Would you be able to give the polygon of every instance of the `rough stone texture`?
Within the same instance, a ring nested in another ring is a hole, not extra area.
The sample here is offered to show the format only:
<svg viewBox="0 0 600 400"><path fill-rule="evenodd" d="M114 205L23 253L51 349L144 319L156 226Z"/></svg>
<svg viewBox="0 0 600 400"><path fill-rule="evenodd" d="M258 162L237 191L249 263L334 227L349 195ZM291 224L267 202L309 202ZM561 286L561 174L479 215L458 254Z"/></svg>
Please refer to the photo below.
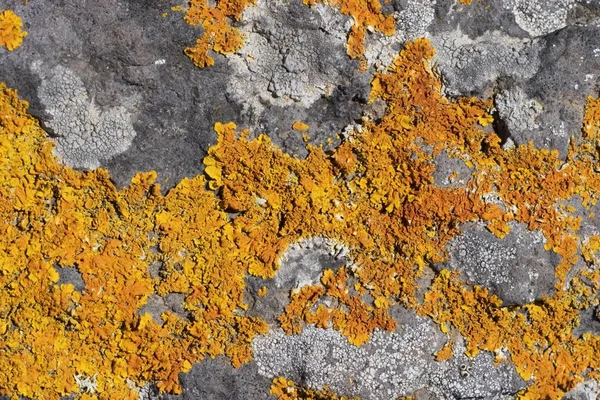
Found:
<svg viewBox="0 0 600 400"><path fill-rule="evenodd" d="M564 400L597 400L600 396L600 383L594 379L589 381L583 382L578 385L573 389L565 395Z"/></svg>
<svg viewBox="0 0 600 400"><path fill-rule="evenodd" d="M181 13L169 11L176 1L97 0L88 3L75 0L2 0L0 7L12 9L22 17L29 34L17 52L0 49L0 80L16 88L57 144L56 153L64 163L80 168L107 167L117 186L125 186L137 171L157 170L166 189L203 171L202 158L215 139L213 123L233 121L255 134L265 132L285 151L300 158L306 155L303 133L292 130L294 121L303 121L310 127L306 134L310 143L336 146L338 133L345 137L360 129L361 118L366 115L377 121L383 111L382 103L367 104L372 73L389 65L405 41L426 35L437 48L436 66L445 84L444 90L450 97L475 95L494 99L494 127L507 147L533 142L536 146L559 150L564 157L571 135L578 141L586 96L600 94L600 2L593 0L475 0L468 6L454 0L392 0L382 6L395 16L397 33L390 37L370 32L366 39L367 72L358 73L358 61L348 59L344 45L351 20L329 6L304 7L300 0L278 1L259 0L236 25L247 35L245 48L229 57L214 54L215 66L198 70L183 52L202 32L184 23ZM406 311L397 311L398 332L378 332L366 346L355 348L336 332L308 327L302 335L289 338L276 329L276 317L287 303L291 291L303 285L318 283L322 270L352 263L344 249L325 239L315 238L290 246L277 276L269 281L247 277L248 315L260 315L274 327L273 334L255 340L255 362L234 370L225 358L207 359L194 366L190 373L182 374L183 396L159 396L150 384L140 390L141 398L237 399L266 399L271 378L283 372L300 383L318 386L325 384L337 390L374 399L413 394L417 399L470 398L511 398L524 384L507 364L493 368L491 354L482 353L473 359L465 358L461 341L457 340L454 357L447 362L433 362L433 353L448 340L433 324ZM448 247L450 260L434 268L458 268L466 279L489 288L509 305L524 304L552 293L557 256L544 250L541 235L515 223L506 239L497 239L481 225L470 224ZM435 184L442 187L464 187L472 174L464 162L443 153L436 157ZM158 323L162 312L171 311L185 317L181 295L152 296L140 313L149 312ZM581 240L600 233L599 205L586 211L578 198L568 202L582 218ZM582 310L576 334L600 332L599 310ZM591 399L599 396L598 382L585 382L565 396L569 399ZM69 283L84 291L83 280L74 268L58 268L59 284ZM419 282L426 288L436 272L432 271ZM263 285L268 289L265 298L256 295ZM160 264L150 268L153 277L160 273ZM470 366L471 376L462 377L463 367Z"/></svg>
<svg viewBox="0 0 600 400"><path fill-rule="evenodd" d="M462 354L466 350L460 342L454 348L454 357L447 361L435 362L434 352L440 349L446 341L445 336L429 321L404 310L396 333L375 331L370 341L359 347L353 346L337 331L307 326L300 335L288 336L279 330L255 339L252 343L259 374L272 378L281 375L288 377L296 382L317 388L327 385L336 392L365 399L388 399L406 396L425 388L440 399L467 398L483 398L515 393L525 385L511 365L504 363L497 367L493 365L493 354L483 353L470 360Z"/></svg>
<svg viewBox="0 0 600 400"><path fill-rule="evenodd" d="M511 231L505 238L499 239L481 224L468 224L463 227L463 234L450 242L448 246L449 260L439 266L461 271L465 279L474 283L488 288L502 299L506 305L524 304L541 299L542 295L552 295L554 284L554 268L560 261L559 256L555 253L544 250L544 239L542 233L529 231L524 224L510 223Z"/></svg>
<svg viewBox="0 0 600 400"><path fill-rule="evenodd" d="M80 80L84 86L77 89L80 96L88 96L85 105L93 103L100 116L128 107L135 135L130 147L119 155L93 153L102 165L110 170L112 179L121 187L137 172L155 169L159 174L159 180L170 187L186 176L194 176L202 171L202 159L208 146L214 142L213 124L218 121L242 123L238 118L240 107L223 96L211 96L211 101L205 101L207 93L225 93L230 70L224 57L218 58L214 68L204 70L196 69L181 49L194 41L198 32L183 23L181 13L172 13L165 17L160 16L173 4L165 0L150 2L104 0L85 3L72 0L24 2L19 0L6 0L1 5L12 9L22 17L29 35L18 51L8 53L0 48L2 63L2 79L10 86L17 88L22 96L30 101L32 113L47 121L51 129L55 121L43 101L45 87L52 86L52 80L42 83L43 78L31 70L33 65L40 65L47 72L68 70ZM108 126L105 135L118 136L120 129ZM73 165L80 167L90 167L76 158ZM54 130L54 135L70 138L68 133ZM113 144L105 142L105 147L110 149ZM126 137L133 138L131 132Z"/></svg>
<svg viewBox="0 0 600 400"><path fill-rule="evenodd" d="M274 399L269 393L271 380L259 374L256 362L250 362L236 369L232 367L229 360L222 356L214 359L206 359L194 365L189 373L180 375L184 393L178 396L168 395L162 395L158 398L166 400L176 399L193 400L219 400ZM148 398L157 398L157 393L150 392Z"/></svg>
<svg viewBox="0 0 600 400"><path fill-rule="evenodd" d="M72 284L76 290L82 292L85 288L85 283L81 274L76 268L70 268L55 266L55 270L56 269L59 275L59 280L56 284Z"/></svg>
<svg viewBox="0 0 600 400"><path fill-rule="evenodd" d="M435 157L435 163L436 169L433 175L435 186L446 188L451 187L465 187L471 176L471 171L462 159L449 157L447 153L444 151Z"/></svg>

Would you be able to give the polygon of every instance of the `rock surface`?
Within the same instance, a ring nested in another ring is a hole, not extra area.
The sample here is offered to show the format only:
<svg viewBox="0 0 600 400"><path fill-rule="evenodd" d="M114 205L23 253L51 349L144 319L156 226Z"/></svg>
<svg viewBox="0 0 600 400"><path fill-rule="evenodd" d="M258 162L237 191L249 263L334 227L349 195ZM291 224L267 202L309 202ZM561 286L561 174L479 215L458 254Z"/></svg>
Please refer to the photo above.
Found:
<svg viewBox="0 0 600 400"><path fill-rule="evenodd" d="M251 138L265 132L277 146L294 157L307 157L306 142L331 149L365 121L381 118L381 103L369 103L372 76L389 65L406 40L427 36L438 50L434 60L448 97L475 96L493 99L495 120L492 126L506 145L533 143L536 147L559 151L564 160L571 140L579 142L586 98L600 94L600 3L593 0L475 0L470 6L454 0L392 0L382 6L396 18L396 33L389 37L379 33L367 33L365 55L366 71L360 72L360 62L346 56L346 40L351 18L324 4L308 8L300 0L260 1L248 8L236 24L246 37L245 48L229 57L215 55L216 65L203 69L196 68L183 52L202 30L185 24L181 12L171 10L176 1L97 0L89 3L75 0L38 0L27 3L19 0L3 0L0 8L12 9L23 18L28 35L18 52L0 48L0 78L30 103L30 111L56 143L55 153L63 163L78 169L105 167L118 187L126 187L136 172L156 170L164 190L204 171L202 160L216 140L214 123L234 121L239 127L250 129ZM280 375L312 388L327 386L340 394L368 399L389 399L412 395L430 399L512 398L527 385L508 361L495 365L494 354L483 352L472 358L465 356L465 344L457 337L451 359L436 362L435 355L454 333L442 333L434 323L403 309L397 312L398 328L393 332L377 331L364 346L354 347L336 330L306 326L300 335L287 336L278 328L276 318L288 303L290 293L304 286L319 285L323 271L353 265L348 248L323 238L312 238L290 246L274 279L247 278L248 314L263 317L271 326L270 333L256 338L252 344L255 360L235 370L226 358L206 359L181 376L183 395L161 395L152 384L139 391L142 398L187 399L268 399L272 380ZM467 224L448 247L449 261L433 266L436 271L446 268L459 271L467 282L488 288L510 307L533 303L554 294L559 255L545 250L542 234L516 222L503 240L496 237L481 224ZM444 153L437 155L434 185L446 188L466 188L472 173L465 161ZM162 312L169 310L185 318L182 295L151 296L144 310L158 323ZM597 308L581 312L579 333L600 333ZM565 398L591 399L600 394L598 382L591 380L576 387ZM575 214L582 215L585 237L598 233L598 217L574 202ZM80 292L85 286L80 275L72 268L60 268L60 283L72 283ZM297 120L309 125L305 133L292 128Z"/></svg>

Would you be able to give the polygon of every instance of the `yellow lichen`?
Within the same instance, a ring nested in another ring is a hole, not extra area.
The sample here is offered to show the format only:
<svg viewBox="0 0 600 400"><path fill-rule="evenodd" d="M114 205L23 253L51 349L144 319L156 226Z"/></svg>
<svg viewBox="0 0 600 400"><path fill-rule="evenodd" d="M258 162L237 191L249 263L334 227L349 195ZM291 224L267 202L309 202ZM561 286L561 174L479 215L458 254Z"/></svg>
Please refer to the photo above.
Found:
<svg viewBox="0 0 600 400"><path fill-rule="evenodd" d="M283 377L274 378L270 391L270 393L276 396L278 400L358 400L358 398L351 398L337 395L336 393L325 387L320 390L312 389L296 385L294 382Z"/></svg>
<svg viewBox="0 0 600 400"><path fill-rule="evenodd" d="M304 132L308 130L309 128L309 126L305 123L301 121L295 121L292 126L292 130L293 129L297 131Z"/></svg>
<svg viewBox="0 0 600 400"><path fill-rule="evenodd" d="M588 265L594 263L599 240L578 238L579 220L555 205L578 196L585 207L595 204L600 190L600 175L597 171L597 100L588 100L581 143L572 142L566 162L559 159L557 153L529 145L503 150L498 136L480 129L490 121L491 102L473 98L445 99L440 82L429 66L434 51L426 39L406 44L388 72L378 73L373 81L371 98L386 101L389 109L379 122L364 120L362 130L330 153L309 144L306 160L295 159L274 146L265 134L249 140L249 131L238 132L234 123L214 125L219 139L204 158L205 174L183 181L163 196L152 172L137 174L128 187L117 191L105 170L79 172L59 164L52 154L52 144L13 91L0 84L0 260L0 394L53 399L79 391L75 376L96 376L99 398L136 398L130 384L156 381L160 391L180 392L178 375L206 356L227 355L236 367L252 358L250 341L269 328L262 319L245 315L244 291L246 274L269 279L276 276L282 254L292 242L314 236L327 237L348 246L354 265L324 272L319 285L300 287L278 321L289 334L299 333L306 323L338 330L357 346L367 341L375 328L393 330L396 324L387 311L396 303L433 318L446 333L452 328L466 339L467 355L506 349L522 378L534 380L523 396L531 398L558 398L584 377L600 378L600 337L589 334L573 336L580 310L596 305L600 273L592 268L575 273L567 284L568 273L581 256ZM425 265L446 260L445 245L459 234L461 223L481 220L500 237L514 221L544 233L546 248L560 255L555 294L530 305L507 308L484 288L465 286L454 271L440 271L420 304L416 293ZM442 151L471 165L472 177L464 188L440 188L433 185L434 157ZM162 326L139 311L151 294L163 296L170 293L183 293L188 319L165 311ZM71 285L59 285L59 267L75 267L82 275L86 290L79 292ZM152 279L147 268L154 263L162 263L162 276ZM229 15L239 15L241 9L222 3ZM280 397L293 384L277 383ZM504 207L486 200L493 193ZM437 357L449 357L449 345Z"/></svg>
<svg viewBox="0 0 600 400"><path fill-rule="evenodd" d="M6 47L10 51L14 50L21 45L23 38L27 36L27 32L22 30L23 23L20 17L10 10L5 10L0 13L0 47Z"/></svg>
<svg viewBox="0 0 600 400"><path fill-rule="evenodd" d="M231 25L232 21L240 19L242 13L246 7L254 4L257 0L217 0L215 5L211 2L207 0L190 0L189 7L185 14L184 18L187 23L193 26L201 26L203 29L203 33L193 46L185 49L185 54L189 56L197 67L203 68L214 64L214 58L209 55L209 51L213 51L222 54L230 54L242 48L243 46L243 38L241 33Z"/></svg>

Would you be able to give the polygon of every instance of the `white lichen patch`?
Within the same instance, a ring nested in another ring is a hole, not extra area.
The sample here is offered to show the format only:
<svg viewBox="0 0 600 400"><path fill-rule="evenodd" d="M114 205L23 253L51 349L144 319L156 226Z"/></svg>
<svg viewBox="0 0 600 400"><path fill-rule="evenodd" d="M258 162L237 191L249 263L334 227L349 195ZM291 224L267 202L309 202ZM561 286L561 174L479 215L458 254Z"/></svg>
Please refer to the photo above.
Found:
<svg viewBox="0 0 600 400"><path fill-rule="evenodd" d="M420 37L427 36L427 29L434 20L436 0L409 0L404 8L393 15L396 22L396 31L393 35L389 36L379 33L370 34L366 36L365 45L365 57L369 65L373 65L376 69L381 70L390 65L397 55L401 45L408 40L413 40Z"/></svg>
<svg viewBox="0 0 600 400"><path fill-rule="evenodd" d="M502 76L508 76L523 79L530 79L540 69L539 48L534 40L515 38L498 31L488 32L474 39L463 33L459 25L455 30L431 37L431 41L436 49L435 60L444 76L445 89L448 95L455 96L465 93L480 91L489 83Z"/></svg>
<svg viewBox="0 0 600 400"><path fill-rule="evenodd" d="M92 377L79 374L74 376L75 381L79 387L80 393L86 393L93 394L97 393L98 388L97 385L97 374L90 376Z"/></svg>
<svg viewBox="0 0 600 400"><path fill-rule="evenodd" d="M306 326L301 334L289 336L280 330L255 338L253 342L253 352L260 374L269 378L284 376L313 388L327 386L338 393L349 396L359 396L363 399L384 400L407 396L425 387L442 399L473 397L492 397L516 391L524 386L513 367L505 363L494 367L492 353L483 352L473 359L464 356L465 347L461 340L454 347L454 357L447 361L437 362L432 355L443 346L446 338L429 320L415 316L407 324L394 333L375 330L370 341L359 347L352 345L337 331L330 329L322 329Z"/></svg>
<svg viewBox="0 0 600 400"><path fill-rule="evenodd" d="M545 295L550 295L554 285L554 268L558 263L559 259L555 254L544 249L544 238L541 232L528 230L527 225L520 223L509 223L510 231L507 236L502 239L498 238L481 224L467 224L462 228L463 234L449 242L448 249L450 257L444 267L461 271L466 280L487 288L494 294L498 295L506 304L526 304L538 299Z"/></svg>
<svg viewBox="0 0 600 400"><path fill-rule="evenodd" d="M508 0L507 5L512 8L517 23L521 28L529 33L533 37L543 36L560 29L566 26L568 11L574 5L574 0Z"/></svg>
<svg viewBox="0 0 600 400"><path fill-rule="evenodd" d="M528 131L539 129L540 127L535 119L542 113L543 109L542 104L534 99L529 98L520 87L519 87L499 93L495 98L495 104L500 116L506 123L510 131L514 132L515 130Z"/></svg>
<svg viewBox="0 0 600 400"><path fill-rule="evenodd" d="M93 169L100 166L100 160L109 159L127 150L131 144L136 135L130 114L124 106L101 108L90 98L82 80L71 70L60 65L48 71L43 68L40 62L32 66L32 70L38 74L42 80L38 90L38 97L43 106L48 117L44 121L45 127L51 134L56 142L55 152L61 162L75 168L86 168Z"/></svg>
<svg viewBox="0 0 600 400"><path fill-rule="evenodd" d="M330 7L318 4L310 8L301 5L278 1L268 1L262 0L257 2L256 6L247 8L243 15L240 30L245 37L245 45L239 52L228 57L229 63L233 69L228 87L229 95L246 106L246 112L259 113L268 105L283 106L298 103L308 107L321 97L328 95L336 84L345 59L346 32L351 24L351 20ZM292 12L300 13L296 24L289 24L290 16Z"/></svg>

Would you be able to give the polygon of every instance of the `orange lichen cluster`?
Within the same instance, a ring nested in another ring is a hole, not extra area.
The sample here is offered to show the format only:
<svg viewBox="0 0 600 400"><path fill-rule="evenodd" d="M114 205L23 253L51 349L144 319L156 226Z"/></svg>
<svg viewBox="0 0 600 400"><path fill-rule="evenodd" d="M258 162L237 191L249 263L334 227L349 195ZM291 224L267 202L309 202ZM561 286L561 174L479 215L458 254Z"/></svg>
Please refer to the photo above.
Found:
<svg viewBox="0 0 600 400"><path fill-rule="evenodd" d="M386 297L379 297L374 302L374 307L365 303L361 296L366 290L351 295L347 285L348 275L344 268L340 268L337 273L327 269L323 274L322 281L323 286L306 286L301 288L299 292L292 294L290 304L285 307L285 313L278 318L282 328L287 334L297 334L302 331L303 323L312 324L320 328L328 328L333 327L347 337L349 342L358 346L365 343L369 339L375 328L381 328L392 332L396 327L396 321L389 315L388 308L390 304ZM316 303L325 298L335 301L336 307L332 308L320 303L315 309Z"/></svg>
<svg viewBox="0 0 600 400"><path fill-rule="evenodd" d="M237 28L232 27L232 21L239 20L245 8L254 4L257 0L216 0L214 7L209 0L191 0L187 11L184 18L187 23L194 26L201 26L203 30L203 34L196 42L194 46L185 49L185 54L192 59L195 65L201 68L213 65L215 60L208 54L211 50L221 54L230 54L242 48L244 40L242 35Z"/></svg>
<svg viewBox="0 0 600 400"><path fill-rule="evenodd" d="M5 10L0 13L0 47L6 47L10 51L14 50L21 45L23 38L27 36L27 32L22 30L23 23L20 17L10 10Z"/></svg>
<svg viewBox="0 0 600 400"><path fill-rule="evenodd" d="M278 400L358 400L358 398L351 398L338 395L325 386L322 390L317 390L296 385L294 382L283 377L274 378L270 393L276 396Z"/></svg>
<svg viewBox="0 0 600 400"><path fill-rule="evenodd" d="M380 32L386 35L394 34L396 22L392 14L385 15L382 11L382 5L380 0L303 0L304 4L312 6L318 3L323 3L338 8L343 15L347 15L353 17L353 23L348 37L347 50L349 56L353 58L362 58L364 53L364 46L365 36L367 31L375 31Z"/></svg>
<svg viewBox="0 0 600 400"><path fill-rule="evenodd" d="M237 250L238 234L229 222L226 213L220 210L215 195L206 190L204 176L184 180L166 196L162 196L153 172L136 175L127 189L117 191L105 170L78 172L59 164L52 155L52 144L34 119L25 113L28 105L2 84L0 88L0 229L3 233L0 243L0 389L2 393L38 398L56 399L79 390L75 376L94 377L100 398L137 398L133 385L155 380L162 391L179 392L178 374L206 356L228 355L236 366L251 359L250 341L255 334L266 332L267 325L259 319L244 316L242 296L248 257ZM187 320L169 312L161 314L164 323L161 327L147 314L139 315L138 311L152 292L161 295L174 292L186 294ZM59 284L58 267L75 267L81 274L86 286L83 292L76 291L72 284ZM161 278L151 279L147 268L154 263L162 263Z"/></svg>
<svg viewBox="0 0 600 400"><path fill-rule="evenodd" d="M361 130L329 154L311 145L306 160L295 159L276 148L265 134L249 140L249 131L238 132L234 123L214 125L219 139L204 158L205 175L183 180L165 196L161 194L153 173L138 174L127 188L116 190L105 171L78 172L59 164L52 155L52 145L14 92L0 85L0 230L7 233L0 238L0 383L3 393L34 397L54 398L79 391L75 376L95 377L100 398L136 397L132 385L156 380L161 391L179 392L178 376L204 357L226 354L236 366L251 359L251 339L269 328L260 318L246 316L243 298L246 274L269 279L277 274L281 256L292 242L319 235L343 243L351 251L352 266L323 272L321 284L299 288L278 320L288 333L299 333L305 323L337 329L356 345L366 342L374 328L393 330L396 322L389 315L389 307L397 302L435 320L444 332L455 330L465 337L468 356L487 349L501 356L505 348L521 376L534 382L523 395L532 398L557 398L587 376L600 376L600 338L591 334L573 337L579 311L597 303L600 272L589 267L566 279L576 261L592 266L600 246L597 236L583 240L577 236L580 220L560 210L557 204L578 196L586 207L596 202L600 188L600 174L596 173L600 101L589 98L581 143L573 142L565 162L556 153L527 145L503 151L499 137L489 130L491 102L465 97L452 102L442 95L440 82L429 66L434 52L427 39L409 43L386 73L377 74L372 83L372 99L383 99L389 108L378 123L365 119ZM420 303L417 299L418 282L427 264L446 260L445 244L460 234L460 225L469 221L482 221L500 238L508 232L510 222L520 222L544 233L546 248L561 255L555 294L534 304L507 308L484 288L465 286L454 272L441 271ZM471 166L473 176L465 188L440 188L433 185L434 158L443 151ZM162 296L171 293L184 294L187 316L164 312L162 326L140 311L151 294ZM86 290L79 292L70 284L60 284L56 267L74 267L82 274ZM274 385L277 396L293 395L292 384L279 380ZM151 278L147 267L160 263L160 276ZM440 360L451 356L451 343L436 355Z"/></svg>

